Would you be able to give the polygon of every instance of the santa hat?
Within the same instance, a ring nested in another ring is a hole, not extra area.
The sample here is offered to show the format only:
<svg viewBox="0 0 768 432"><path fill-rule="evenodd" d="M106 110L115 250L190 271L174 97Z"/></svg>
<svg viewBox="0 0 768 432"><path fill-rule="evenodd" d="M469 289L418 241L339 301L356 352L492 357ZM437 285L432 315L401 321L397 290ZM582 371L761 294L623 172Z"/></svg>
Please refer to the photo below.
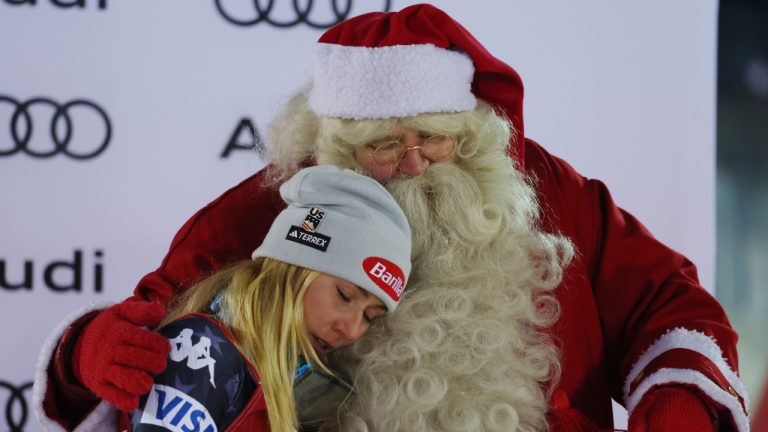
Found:
<svg viewBox="0 0 768 432"><path fill-rule="evenodd" d="M460 112L474 109L478 98L493 106L497 112L508 117L518 133L510 144L510 149L522 163L524 138L522 108L523 86L519 75L508 65L494 57L463 27L444 12L432 5L421 4L408 7L398 12L374 12L352 18L333 27L320 37L316 51L313 87L309 96L310 106L317 115L355 119L372 119L410 116L430 112Z"/></svg>

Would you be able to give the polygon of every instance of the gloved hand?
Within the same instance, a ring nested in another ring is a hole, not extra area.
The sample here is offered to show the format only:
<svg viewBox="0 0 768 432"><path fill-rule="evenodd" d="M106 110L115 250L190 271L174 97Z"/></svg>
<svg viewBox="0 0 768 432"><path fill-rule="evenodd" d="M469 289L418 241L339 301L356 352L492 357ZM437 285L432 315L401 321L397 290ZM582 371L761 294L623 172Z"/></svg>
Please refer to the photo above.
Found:
<svg viewBox="0 0 768 432"><path fill-rule="evenodd" d="M168 355L171 349L168 339L143 327L157 324L164 317L165 309L160 302L126 301L103 310L85 326L75 345L72 358L74 375L82 384L101 398L111 403L122 411L128 412L138 408L139 398L150 390L153 380L153 375L161 372L165 369Z"/></svg>
<svg viewBox="0 0 768 432"><path fill-rule="evenodd" d="M692 390L684 386L667 386L657 388L646 394L631 415L628 422L629 432L714 432L716 421L705 402Z"/></svg>

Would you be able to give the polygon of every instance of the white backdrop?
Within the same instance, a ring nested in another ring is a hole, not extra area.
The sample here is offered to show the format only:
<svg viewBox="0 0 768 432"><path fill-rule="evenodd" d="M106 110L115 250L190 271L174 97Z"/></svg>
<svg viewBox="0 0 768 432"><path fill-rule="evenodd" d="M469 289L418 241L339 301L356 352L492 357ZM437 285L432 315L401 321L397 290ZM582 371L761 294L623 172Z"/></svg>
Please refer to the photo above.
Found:
<svg viewBox="0 0 768 432"><path fill-rule="evenodd" d="M67 313L92 300L118 300L129 295L139 278L159 265L175 232L194 211L264 164L252 151L236 150L221 158L231 139L244 147L252 141L237 125L246 118L262 133L278 106L310 76L312 45L322 32L303 22L277 27L296 18L292 0L256 1L247 0L185 1L0 0L0 329L0 430L38 430L26 407L35 360L44 337ZM602 1L552 2L444 0L436 3L468 28L490 51L517 69L526 85L526 134L575 166L582 174L606 181L620 205L637 215L658 237L696 262L705 287L714 286L715 73L717 5L715 0L616 2ZM353 14L387 8L386 0L335 1ZM332 22L330 1L314 1L307 22ZM232 21L257 17L254 3L273 9L254 25L234 25ZM390 9L398 9L415 2L392 0ZM103 118L93 106L76 103L85 99L104 111ZM56 115L56 109L70 102L76 102ZM106 146L97 156L89 157L106 141ZM87 157L79 160L61 150Z"/></svg>

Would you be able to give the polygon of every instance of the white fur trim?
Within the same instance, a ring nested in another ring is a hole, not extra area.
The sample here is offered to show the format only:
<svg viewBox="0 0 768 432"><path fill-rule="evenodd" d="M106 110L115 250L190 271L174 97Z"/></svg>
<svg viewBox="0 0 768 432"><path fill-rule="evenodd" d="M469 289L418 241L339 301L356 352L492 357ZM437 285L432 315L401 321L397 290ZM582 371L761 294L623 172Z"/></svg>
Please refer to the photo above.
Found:
<svg viewBox="0 0 768 432"><path fill-rule="evenodd" d="M741 403L733 396L721 388L700 372L694 370L684 369L675 369L663 368L645 378L632 395L627 400L627 409L630 415L637 406L644 394L654 386L659 384L676 383L692 385L696 386L705 394L713 400L725 406L731 413L738 432L749 432L750 428L748 418L742 409Z"/></svg>
<svg viewBox="0 0 768 432"><path fill-rule="evenodd" d="M437 47L431 44L399 45L373 48L322 43L318 43L315 52L315 68L312 88L309 97L309 104L317 115L353 119L371 119L412 116L423 113L436 112L460 112L474 109L477 101L471 90L474 69L472 61L466 54Z"/></svg>
<svg viewBox="0 0 768 432"><path fill-rule="evenodd" d="M748 396L745 386L723 357L722 351L714 339L701 332L682 328L675 328L664 334L643 353L631 369L624 384L624 399L628 400L630 386L640 372L655 358L667 351L680 348L694 351L708 358L720 371L729 383L744 401L745 406L749 406Z"/></svg>
<svg viewBox="0 0 768 432"><path fill-rule="evenodd" d="M49 431L64 432L64 428L55 421L47 416L43 407L43 403L48 383L47 369L59 341L69 326L85 314L92 311L104 309L114 303L99 302L89 304L66 317L49 335L43 345L36 366L32 397L32 409L43 430ZM116 431L116 427L117 411L115 407L103 401L74 429L75 432L96 431Z"/></svg>

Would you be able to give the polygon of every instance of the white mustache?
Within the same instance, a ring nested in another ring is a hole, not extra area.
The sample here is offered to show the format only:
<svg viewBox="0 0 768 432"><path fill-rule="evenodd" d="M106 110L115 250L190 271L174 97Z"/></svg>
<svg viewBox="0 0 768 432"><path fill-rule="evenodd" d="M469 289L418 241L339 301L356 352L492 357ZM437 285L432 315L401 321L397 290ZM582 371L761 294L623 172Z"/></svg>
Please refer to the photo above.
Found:
<svg viewBox="0 0 768 432"><path fill-rule="evenodd" d="M450 248L456 253L458 248L471 255L474 249L481 248L495 239L502 226L501 212L493 209L497 207L486 202L480 186L472 175L456 164L434 164L421 176L397 179L387 184L387 188L402 208L410 223L414 245L414 259L423 260L423 252L430 249L434 254L436 245L440 245L442 250Z"/></svg>

